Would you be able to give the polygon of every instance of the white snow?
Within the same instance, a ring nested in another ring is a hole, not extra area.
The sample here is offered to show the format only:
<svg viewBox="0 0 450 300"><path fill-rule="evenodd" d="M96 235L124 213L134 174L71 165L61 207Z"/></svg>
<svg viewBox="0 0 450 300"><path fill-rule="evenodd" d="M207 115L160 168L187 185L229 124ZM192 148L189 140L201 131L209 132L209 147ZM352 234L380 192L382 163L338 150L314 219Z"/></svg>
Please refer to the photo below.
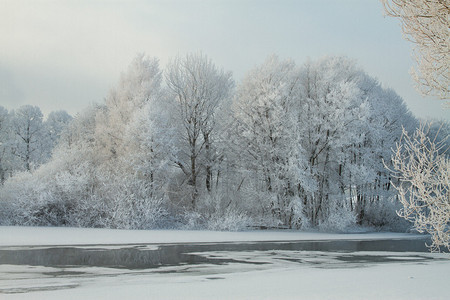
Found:
<svg viewBox="0 0 450 300"><path fill-rule="evenodd" d="M329 240L335 240L339 239L348 240L400 239L420 238L424 235L419 235L404 233L378 232L376 233L358 233L344 234L313 232L287 231L251 231L241 232L207 231L165 230L127 230L80 228L56 227L28 227L0 226L0 246L63 245L105 245L109 244L168 243L180 243L225 242L264 241Z"/></svg>
<svg viewBox="0 0 450 300"><path fill-rule="evenodd" d="M178 266L162 268L168 273L152 270L134 270L92 267L65 268L32 266L2 265L0 255L0 299L109 299L279 299L448 299L448 277L450 269L449 254L439 254L404 252L355 252L354 255L377 255L397 259L388 263L356 264L336 263L340 252L290 251L278 251L230 252L213 251L201 253L206 256L226 257L271 262L265 265L240 264ZM21 247L28 245L109 245L147 243L271 241L351 239L399 239L421 237L416 235L391 233L336 234L288 231L215 232L201 231L141 231L96 229L24 227L0 227L0 248ZM312 263L301 264L280 259L289 255ZM59 276L57 272L74 272L69 276ZM323 263L318 267L315 262Z"/></svg>
<svg viewBox="0 0 450 300"><path fill-rule="evenodd" d="M210 275L185 275L174 274L166 275L144 274L125 274L116 276L111 272L111 276L95 276L83 279L71 278L67 279L49 278L42 288L42 283L33 278L29 279L29 293L0 293L1 299L66 299L211 299L398 299L448 299L448 276L450 268L450 260L423 264L391 263L359 268L337 268L325 269L309 267L295 268L295 267L236 272Z"/></svg>

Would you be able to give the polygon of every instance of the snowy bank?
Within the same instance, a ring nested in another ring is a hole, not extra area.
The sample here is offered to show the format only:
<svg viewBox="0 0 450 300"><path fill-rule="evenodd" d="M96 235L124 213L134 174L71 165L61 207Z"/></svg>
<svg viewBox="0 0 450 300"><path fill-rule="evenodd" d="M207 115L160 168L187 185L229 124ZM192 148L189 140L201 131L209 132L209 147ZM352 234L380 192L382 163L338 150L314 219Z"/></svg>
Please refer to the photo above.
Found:
<svg viewBox="0 0 450 300"><path fill-rule="evenodd" d="M386 239L400 239L423 238L423 235L403 233L380 232L372 233L358 233L344 234L313 232L305 232L290 230L247 231L241 232L203 231L173 230L126 230L83 228L53 227L28 227L0 226L0 246L50 245L72 245L129 244L152 243L156 244L167 243L239 242L274 241L295 241L318 240L363 240Z"/></svg>

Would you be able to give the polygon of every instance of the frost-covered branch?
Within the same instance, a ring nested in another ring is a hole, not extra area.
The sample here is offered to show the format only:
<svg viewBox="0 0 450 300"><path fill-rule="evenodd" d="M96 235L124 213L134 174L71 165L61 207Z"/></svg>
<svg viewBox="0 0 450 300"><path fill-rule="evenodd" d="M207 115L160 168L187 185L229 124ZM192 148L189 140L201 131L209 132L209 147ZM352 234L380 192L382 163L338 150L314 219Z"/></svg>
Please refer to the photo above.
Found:
<svg viewBox="0 0 450 300"><path fill-rule="evenodd" d="M450 161L446 152L445 139L441 141L431 140L427 135L429 125L423 125L410 136L404 128L401 142L397 144L392 160L393 176L399 180L399 184L395 185L393 184L399 195L399 199L404 208L397 212L402 217L414 223L414 227L420 232L427 232L431 234L432 240L432 244L428 246L434 251L439 250L443 247L450 249L449 243L450 241L450 190L449 181Z"/></svg>
<svg viewBox="0 0 450 300"><path fill-rule="evenodd" d="M417 70L411 73L418 84L418 88L422 93L434 95L447 100L447 105L449 105L448 100L450 96L450 33L449 29L450 25L449 12L450 14L450 2L447 0L381 0L384 6L386 13L390 16L400 18L402 23L402 30L406 39L416 44L414 52L418 66Z"/></svg>

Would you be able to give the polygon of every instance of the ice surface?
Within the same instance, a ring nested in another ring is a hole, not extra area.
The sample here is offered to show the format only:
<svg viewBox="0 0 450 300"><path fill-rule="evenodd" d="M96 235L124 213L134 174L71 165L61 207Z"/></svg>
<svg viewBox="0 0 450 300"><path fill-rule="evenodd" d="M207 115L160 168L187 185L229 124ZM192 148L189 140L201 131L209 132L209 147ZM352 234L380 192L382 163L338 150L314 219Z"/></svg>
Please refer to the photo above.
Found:
<svg viewBox="0 0 450 300"><path fill-rule="evenodd" d="M314 232L310 232L290 231L286 230L280 231L258 231L236 232L210 231L163 230L126 230L79 228L57 227L26 227L0 226L0 246L45 245L103 245L126 244L153 243L158 244L162 243L217 242L268 241L289 241L312 240L363 240L386 239L403 239L420 238L424 235L418 235L403 233L380 232L374 233L363 233L341 234Z"/></svg>
<svg viewBox="0 0 450 300"><path fill-rule="evenodd" d="M78 267L49 267L0 264L0 299L7 299L215 299L448 299L448 276L450 269L449 254L377 251L345 252L297 251L274 250L270 251L206 251L197 254L207 257L231 259L239 262L222 264L204 264L170 266L154 269L135 270L84 266ZM148 250L157 249L157 243L171 243L194 242L198 243L254 241L325 240L343 240L406 239L422 237L417 235L388 233L342 234L308 233L291 231L219 232L197 231L133 231L98 229L18 227L0 227L0 249L20 249L33 244L45 249L45 245L75 245L84 249L115 249L141 243L150 243ZM364 260L369 256L378 257L379 261L368 263Z"/></svg>

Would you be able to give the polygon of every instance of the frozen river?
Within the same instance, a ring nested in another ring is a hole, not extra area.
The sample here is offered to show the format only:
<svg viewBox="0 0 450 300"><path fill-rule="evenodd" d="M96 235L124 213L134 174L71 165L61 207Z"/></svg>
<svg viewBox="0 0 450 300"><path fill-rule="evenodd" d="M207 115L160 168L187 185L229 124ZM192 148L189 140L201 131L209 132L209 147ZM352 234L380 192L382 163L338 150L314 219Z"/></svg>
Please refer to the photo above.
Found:
<svg viewBox="0 0 450 300"><path fill-rule="evenodd" d="M318 256L329 256L332 252L337 261L354 264L387 262L399 260L391 255L383 256L379 254L375 255L369 255L372 251L395 252L397 257L400 252L428 252L425 243L425 239L415 239L410 240L362 240L307 241L301 241L233 243L195 243L175 244L101 245L67 246L46 246L6 247L0 248L0 264L7 265L23 265L70 269L75 269L81 267L100 267L135 270L152 269L158 269L165 270L165 267L182 267L186 269L203 264L215 265L236 264L271 264L276 259L308 265L311 261L301 256L306 253L314 253ZM323 260L316 265L327 268L330 263L334 266L335 262ZM420 260L426 258L416 254L415 256L409 255L409 260ZM255 260L255 257L264 257L271 258L271 262ZM358 252L368 252L363 257Z"/></svg>
<svg viewBox="0 0 450 300"><path fill-rule="evenodd" d="M411 282L421 271L430 272L430 267L438 279L450 271L448 254L430 254L425 246L426 238L414 236L413 238L367 239L346 239L283 241L161 243L100 244L68 245L6 245L0 246L0 298L23 299L59 299L100 298L117 299L131 295L130 299L141 298L163 299L206 298L236 299L241 297L247 299L291 298L300 284L302 293L307 296L318 295L313 289L337 285L335 298L347 298L346 283L353 284L351 291L355 292L354 286L362 286L371 282L365 280L373 275L380 274L380 285L398 281L400 294L412 299L410 294L401 291L402 280L418 289L417 282ZM332 276L332 281L319 283L317 279L326 280L327 276ZM286 287L276 293L272 287L277 288ZM351 276L342 283L338 284L346 276ZM387 296L375 294L374 298ZM290 280L299 284L289 284ZM433 279L433 284L440 283Z"/></svg>

